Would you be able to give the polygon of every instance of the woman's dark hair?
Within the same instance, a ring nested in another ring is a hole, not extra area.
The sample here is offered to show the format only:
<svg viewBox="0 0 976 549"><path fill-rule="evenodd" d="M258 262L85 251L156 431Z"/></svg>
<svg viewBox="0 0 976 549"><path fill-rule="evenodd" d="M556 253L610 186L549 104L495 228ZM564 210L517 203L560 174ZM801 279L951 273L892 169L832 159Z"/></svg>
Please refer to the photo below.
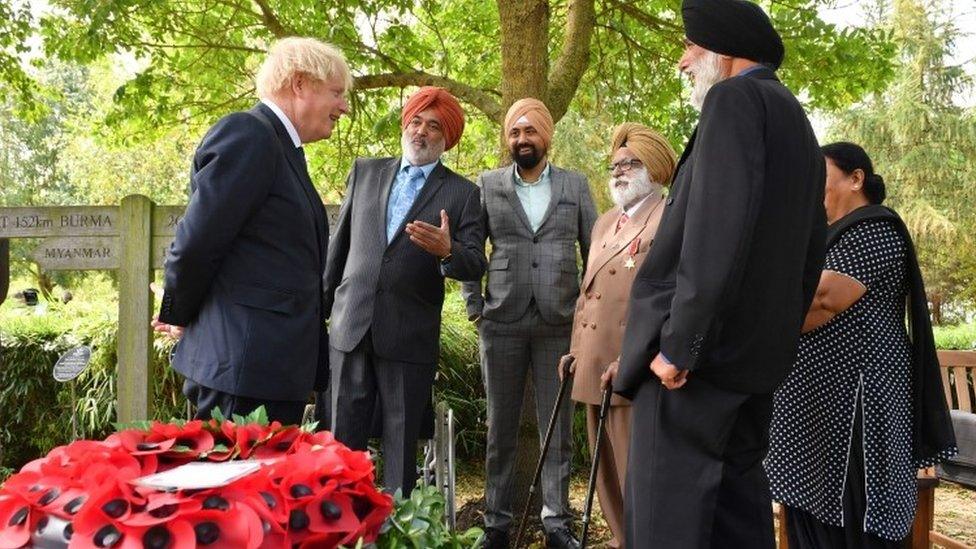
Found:
<svg viewBox="0 0 976 549"><path fill-rule="evenodd" d="M872 161L862 147L850 142L835 142L822 147L823 154L833 162L835 166L848 175L859 169L864 173L864 182L863 191L871 204L882 204L886 196L886 190L883 178L874 172Z"/></svg>

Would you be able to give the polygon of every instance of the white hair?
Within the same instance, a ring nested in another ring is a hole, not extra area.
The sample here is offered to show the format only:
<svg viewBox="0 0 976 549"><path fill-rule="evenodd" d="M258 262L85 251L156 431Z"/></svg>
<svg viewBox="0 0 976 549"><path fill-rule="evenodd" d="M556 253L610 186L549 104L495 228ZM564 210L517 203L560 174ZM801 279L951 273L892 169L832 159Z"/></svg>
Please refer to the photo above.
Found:
<svg viewBox="0 0 976 549"><path fill-rule="evenodd" d="M694 76L694 82L690 101L693 107L697 110L701 110L706 96L711 87L723 79L721 63L721 56L714 52L706 50L698 59L691 63L688 72Z"/></svg>
<svg viewBox="0 0 976 549"><path fill-rule="evenodd" d="M651 194L658 185L651 180L648 172L646 166L642 166L638 169L632 169L618 177L611 177L608 183L610 195L615 205L619 206L621 209L625 209ZM622 187L617 186L618 182L626 183L626 186Z"/></svg>
<svg viewBox="0 0 976 549"><path fill-rule="evenodd" d="M267 98L286 87L294 75L304 73L317 80L326 81L335 78L342 80L346 90L351 89L353 83L351 74L343 54L336 47L313 38L290 37L281 40L272 45L266 58L256 75L256 89L259 97Z"/></svg>

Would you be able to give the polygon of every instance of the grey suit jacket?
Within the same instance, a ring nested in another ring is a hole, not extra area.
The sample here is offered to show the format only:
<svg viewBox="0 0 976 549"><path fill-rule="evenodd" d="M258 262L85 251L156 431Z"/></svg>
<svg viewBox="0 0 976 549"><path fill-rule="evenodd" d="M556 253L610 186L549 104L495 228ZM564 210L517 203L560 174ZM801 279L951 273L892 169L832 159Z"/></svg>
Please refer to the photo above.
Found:
<svg viewBox="0 0 976 549"><path fill-rule="evenodd" d="M482 230L493 246L488 264L487 283L482 293L482 281L462 284L462 291L470 319L480 316L486 319L501 322L514 322L522 317L533 298L545 322L556 325L571 323L579 290L580 276L577 266L577 241L584 263L588 256L592 229L597 215L586 177L579 173L551 166L552 199L538 232L533 230L515 190L514 165L486 172L479 176L477 183L481 190L482 211L481 222Z"/></svg>
<svg viewBox="0 0 976 549"><path fill-rule="evenodd" d="M388 245L386 234L386 215L389 195L401 158L356 159L347 181L347 191L329 247L325 285L325 310L330 312L331 347L349 353L370 333L374 351L380 357L401 362L437 363L445 276L460 280L480 280L485 270L484 235L481 228L479 190L474 184L439 163L431 173L392 241ZM403 230L407 221L420 220L439 226L441 209L446 211L450 221L453 255L442 271L438 259L412 242Z"/></svg>

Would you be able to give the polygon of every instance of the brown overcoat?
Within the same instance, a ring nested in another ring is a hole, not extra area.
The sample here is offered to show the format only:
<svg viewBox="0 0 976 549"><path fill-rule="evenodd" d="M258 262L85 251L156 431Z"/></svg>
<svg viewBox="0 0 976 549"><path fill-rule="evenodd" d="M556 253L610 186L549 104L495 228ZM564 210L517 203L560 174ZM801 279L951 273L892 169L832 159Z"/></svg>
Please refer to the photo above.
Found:
<svg viewBox="0 0 976 549"><path fill-rule="evenodd" d="M601 215L595 223L592 232L592 239L585 273L575 311L570 353L575 357L575 372L572 395L573 400L594 405L601 404L600 377L610 363L618 358L625 329L630 290L636 274L647 255L648 250L653 241L663 210L663 198L658 195L651 195L615 235L615 228L622 211L618 205ZM629 405L629 401L615 394L610 405Z"/></svg>

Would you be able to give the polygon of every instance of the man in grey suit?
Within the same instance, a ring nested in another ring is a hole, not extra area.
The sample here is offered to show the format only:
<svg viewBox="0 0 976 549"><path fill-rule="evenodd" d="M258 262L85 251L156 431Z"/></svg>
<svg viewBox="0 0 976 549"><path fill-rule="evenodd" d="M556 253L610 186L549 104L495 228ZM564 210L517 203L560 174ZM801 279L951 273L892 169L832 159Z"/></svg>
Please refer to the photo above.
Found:
<svg viewBox="0 0 976 549"><path fill-rule="evenodd" d="M455 98L442 88L423 87L406 102L402 114L402 158L357 159L348 177L346 195L329 249L326 272L326 310L331 312L331 421L335 438L354 449L365 450L375 411L381 414L384 485L390 491L401 489L408 496L416 481L416 448L424 414L429 402L437 362L445 276L461 280L480 280L485 268L484 234L479 222L481 208L478 188L468 180L446 168L439 160L443 152L457 144L464 127L463 111ZM319 405L319 420L326 415Z"/></svg>
<svg viewBox="0 0 976 549"><path fill-rule="evenodd" d="M462 285L469 316L479 327L482 369L488 401L488 447L486 459L486 548L509 547L508 531L512 522L512 485L518 432L527 375L531 372L536 398L536 416L541 432L549 422L560 384L555 367L569 348L575 304L578 294L577 241L583 258L587 258L592 227L597 216L587 181L584 175L554 167L546 160L553 131L553 121L545 105L536 99L523 99L512 105L503 124L514 165L481 174L478 181L483 207L481 230L493 244L484 294L480 281ZM543 504L542 521L547 534L547 547L576 547L580 544L571 533L568 485L570 473L572 416L570 399L564 399L543 469L542 484Z"/></svg>

